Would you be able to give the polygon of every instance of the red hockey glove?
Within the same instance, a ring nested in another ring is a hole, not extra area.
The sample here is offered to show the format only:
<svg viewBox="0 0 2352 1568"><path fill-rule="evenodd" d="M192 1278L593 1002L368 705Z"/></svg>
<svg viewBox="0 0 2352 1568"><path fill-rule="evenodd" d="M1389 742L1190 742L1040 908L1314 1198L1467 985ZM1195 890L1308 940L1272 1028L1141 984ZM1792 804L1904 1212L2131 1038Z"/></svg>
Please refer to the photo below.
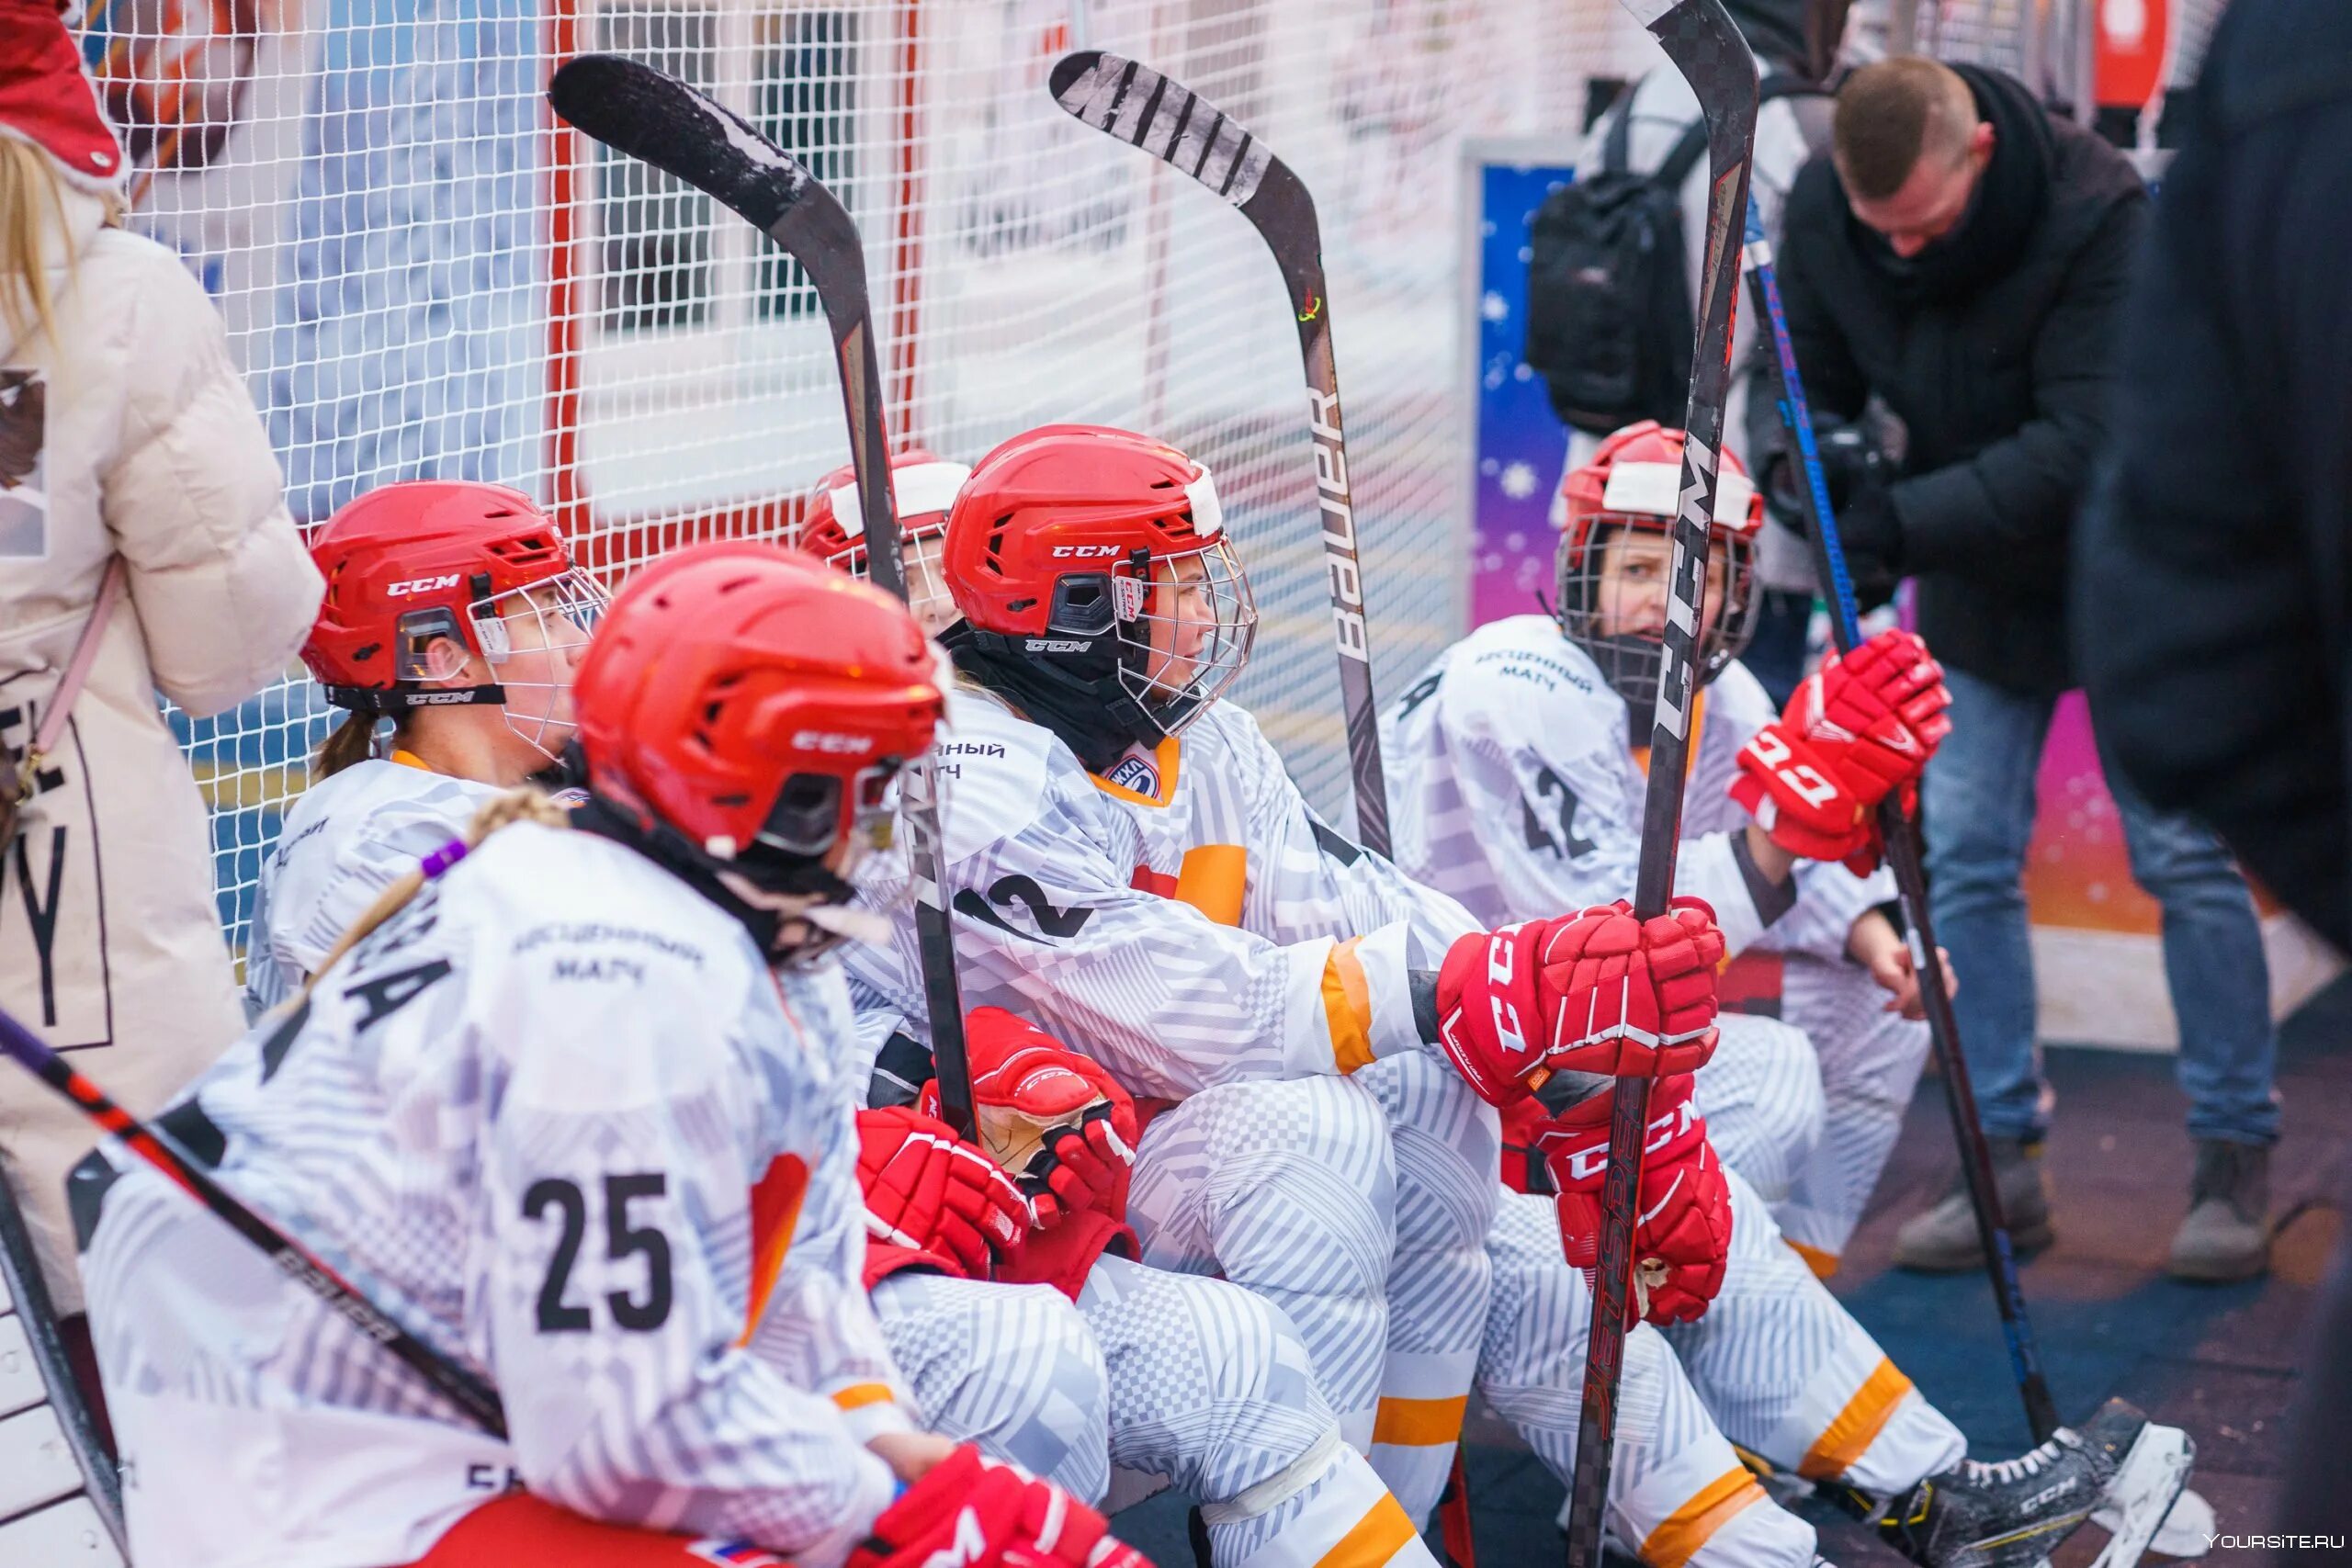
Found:
<svg viewBox="0 0 2352 1568"><path fill-rule="evenodd" d="M1711 908L1699 899L1676 898L1668 913L1644 923L1622 902L1457 939L1443 959L1436 988L1441 1046L1480 1098L1500 1107L1532 1091L1527 1079L1537 1068L1639 1077L1687 1074L1704 1063L1715 1048L1715 976L1725 948Z"/></svg>
<svg viewBox="0 0 2352 1568"><path fill-rule="evenodd" d="M1686 1077L1660 1081L1651 1090L1649 1133L1642 1163L1628 1325L1644 1317L1657 1325L1692 1320L1702 1315L1724 1282L1732 1222L1728 1188L1692 1099L1692 1080ZM1590 1277L1597 1270L1613 1095L1601 1093L1542 1126L1536 1135L1557 1190L1557 1211L1566 1258Z"/></svg>
<svg viewBox="0 0 2352 1568"><path fill-rule="evenodd" d="M1876 634L1843 656L1834 655L1798 686L1779 721L1788 736L1809 743L1826 760L1865 808L1873 807L1890 793L1915 784L1951 724L1947 715L1951 701L1941 668L1915 633L1895 629Z"/></svg>
<svg viewBox="0 0 2352 1568"><path fill-rule="evenodd" d="M927 1568L937 1563L973 1568L1153 1568L1147 1557L1110 1536L1104 1517L1049 1483L1033 1478L1012 1466L985 1458L967 1443L922 1475L876 1518L867 1538L849 1553L846 1568Z"/></svg>
<svg viewBox="0 0 2352 1568"><path fill-rule="evenodd" d="M981 1151L959 1141L945 1124L905 1106L859 1111L859 1172L867 1214L867 1234L896 1244L953 1259L973 1279L987 1279L994 1260L1016 1245L1032 1222L1028 1201L1003 1171Z"/></svg>
<svg viewBox="0 0 2352 1568"><path fill-rule="evenodd" d="M1758 729L1735 757L1739 773L1728 790L1733 799L1752 816L1776 845L1801 858L1845 862L1862 875L1877 864L1878 850L1871 816L1826 755L1803 739L1790 736L1777 720Z"/></svg>
<svg viewBox="0 0 2352 1568"><path fill-rule="evenodd" d="M1032 1201L1036 1229L1052 1230L1069 1213L1095 1208L1114 1219L1122 1219L1139 1132L1133 1100L1104 1068L1001 1008L979 1008L967 1018L967 1042L981 1145ZM923 1111L938 1113L936 1080L923 1090Z"/></svg>

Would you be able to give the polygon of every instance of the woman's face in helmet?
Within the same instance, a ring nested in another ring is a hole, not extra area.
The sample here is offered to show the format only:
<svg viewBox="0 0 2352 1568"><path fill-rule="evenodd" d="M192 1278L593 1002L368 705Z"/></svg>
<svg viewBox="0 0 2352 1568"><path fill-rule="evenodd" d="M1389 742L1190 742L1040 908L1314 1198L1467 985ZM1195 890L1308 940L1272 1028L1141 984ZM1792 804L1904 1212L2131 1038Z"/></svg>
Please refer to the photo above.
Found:
<svg viewBox="0 0 2352 1568"><path fill-rule="evenodd" d="M1670 536L1662 530L1620 525L1610 528L1603 545L1600 571L1596 632L1603 637L1648 637L1662 638L1667 623L1672 543ZM1722 614L1726 594L1727 550L1719 545L1709 551L1699 638L1704 639Z"/></svg>

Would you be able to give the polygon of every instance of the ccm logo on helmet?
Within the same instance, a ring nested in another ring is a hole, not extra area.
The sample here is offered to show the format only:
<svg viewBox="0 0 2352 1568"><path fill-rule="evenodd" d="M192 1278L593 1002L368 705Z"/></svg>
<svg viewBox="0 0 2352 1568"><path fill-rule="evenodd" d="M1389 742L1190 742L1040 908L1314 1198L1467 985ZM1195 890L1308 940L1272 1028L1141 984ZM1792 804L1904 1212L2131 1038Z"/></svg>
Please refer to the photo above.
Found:
<svg viewBox="0 0 2352 1568"><path fill-rule="evenodd" d="M1114 545L1096 545L1059 546L1053 548L1051 553L1052 558L1096 558L1112 557L1117 555L1119 547Z"/></svg>
<svg viewBox="0 0 2352 1568"><path fill-rule="evenodd" d="M804 731L796 733L791 741L795 750L837 754L854 755L862 754L874 749L875 741L871 737L829 732Z"/></svg>
<svg viewBox="0 0 2352 1568"><path fill-rule="evenodd" d="M388 597L402 597L457 586L460 580L459 574L451 574L396 581L387 584L386 592Z"/></svg>

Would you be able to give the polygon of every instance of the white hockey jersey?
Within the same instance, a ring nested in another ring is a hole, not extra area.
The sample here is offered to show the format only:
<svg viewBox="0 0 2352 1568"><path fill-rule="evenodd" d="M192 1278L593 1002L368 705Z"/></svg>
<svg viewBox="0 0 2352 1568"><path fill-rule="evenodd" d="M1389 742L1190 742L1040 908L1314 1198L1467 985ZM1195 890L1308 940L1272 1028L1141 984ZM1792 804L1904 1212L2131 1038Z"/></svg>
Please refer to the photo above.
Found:
<svg viewBox="0 0 2352 1568"><path fill-rule="evenodd" d="M1631 897L1639 856L1647 760L1632 746L1626 707L1594 663L1546 615L1524 615L1486 624L1446 650L1381 718L1397 866L1458 899L1476 917L1494 925ZM1732 841L1751 819L1729 796L1738 749L1777 714L1757 681L1736 660L1697 694L1676 889L1713 904L1731 953L1750 946L1840 959L1854 919L1894 892L1885 870L1861 879L1836 863L1798 863L1795 903L1770 923L1761 915L1733 855Z"/></svg>
<svg viewBox="0 0 2352 1568"><path fill-rule="evenodd" d="M984 693L955 690L937 753L947 803L944 823L964 1003L1003 1007L1101 1059L1136 1096L1179 1100L1217 1082L1351 1072L1378 1058L1427 1048L1415 1017L1409 973L1437 968L1451 940L1479 928L1462 906L1406 876L1317 820L1247 711L1223 700L1152 752L1133 751L1102 778L1088 773L1062 740ZM891 856L865 881L866 901L895 913L891 945L847 949L843 959L862 1004L923 1020L919 963L902 861Z"/></svg>
<svg viewBox="0 0 2352 1568"><path fill-rule="evenodd" d="M487 1378L503 1395L511 1439L483 1436L403 1366L277 1275L274 1266L163 1179L120 1156L76 1176L74 1197L101 1362L124 1451L133 1548L141 1568L363 1568L413 1560L466 1511L514 1484L598 1518L754 1542L820 1568L840 1562L892 1495L892 1478L862 1440L909 1425L899 1382L859 1280L864 1243L849 1096L829 1061L854 1025L836 966L772 974L739 924L647 860L609 840L520 823L501 831L335 964L300 1009L266 1019L206 1075L167 1120L243 1200L290 1230L428 1343Z"/></svg>
<svg viewBox="0 0 2352 1568"><path fill-rule="evenodd" d="M394 760L369 759L309 785L287 814L277 846L260 869L246 961L246 1002L254 1017L288 998L388 886L464 830L479 807L501 793L492 785L438 773L397 753Z"/></svg>

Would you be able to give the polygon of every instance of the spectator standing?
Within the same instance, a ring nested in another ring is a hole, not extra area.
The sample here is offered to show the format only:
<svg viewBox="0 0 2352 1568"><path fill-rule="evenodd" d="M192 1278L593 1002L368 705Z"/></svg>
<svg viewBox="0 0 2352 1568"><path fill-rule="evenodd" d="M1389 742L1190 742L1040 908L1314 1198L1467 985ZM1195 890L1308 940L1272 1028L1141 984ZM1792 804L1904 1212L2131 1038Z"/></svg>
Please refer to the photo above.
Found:
<svg viewBox="0 0 2352 1568"><path fill-rule="evenodd" d="M209 716L247 697L283 670L309 630L322 588L283 504L280 474L209 298L169 250L119 228L124 153L99 110L73 39L49 0L0 0L0 742L24 751L119 559L122 592L101 620L86 680L72 700L62 737L34 774L14 841L0 851L0 1005L142 1115L158 1108L243 1028L214 898L207 809L155 702L158 688L193 714ZM40 1083L0 1073L0 1164L28 1217L57 1309L71 1317L82 1303L61 1183L94 1141L88 1123Z"/></svg>
<svg viewBox="0 0 2352 1568"><path fill-rule="evenodd" d="M2229 9L2193 93L2167 95L2166 131L2178 120L2182 148L2166 172L2148 250L2125 316L2113 468L2076 540L2075 646L2095 714L2119 768L2153 801L2191 811L2214 826L2256 875L2341 952L2352 953L2352 837L2346 780L2352 677L2345 583L2352 568L2352 310L2339 276L2352 235L2352 9L2338 0L2269 0ZM2280 1567L2341 1561L2318 1540L2345 1533L2344 1456L2352 1447L2352 1248L2340 1245L2328 1297L2308 1324L2280 1507L2268 1528L2290 1539L2274 1556Z"/></svg>
<svg viewBox="0 0 2352 1568"><path fill-rule="evenodd" d="M1726 7L1757 58L1766 94L1758 114L1750 189L1769 237L1778 238L1784 201L1799 169L1829 144L1831 99L1823 85L1840 40L1811 37L1809 26L1840 26L1842 10L1801 0L1726 0ZM1776 705L1784 704L1804 672L1806 631L1815 594L1814 576L1803 541L1778 520L1775 512L1758 543L1758 570L1761 586L1754 634L1741 660L1765 685ZM1612 134L1623 126L1623 168L1639 175L1658 172L1694 127L1703 134L1698 100L1680 73L1663 61L1641 77L1593 127L1577 158L1580 172L1604 167ZM1745 462L1749 451L1744 412L1752 400L1770 415L1776 385L1766 345L1757 344L1751 313L1744 310L1735 319L1734 363L1741 367L1726 404L1725 445ZM1708 170L1702 148L1679 185L1685 272L1695 312L1707 231ZM1568 468L1581 466L1598 449L1600 435L1571 433ZM1679 406L1656 415L1667 426L1679 427L1684 411Z"/></svg>
<svg viewBox="0 0 2352 1568"><path fill-rule="evenodd" d="M2037 1058L2034 982L2021 874L2034 814L2036 773L2056 697L2075 682L2065 620L2069 537L2104 436L2121 304L2148 209L2144 189L2122 155L2091 133L2045 112L2019 83L1997 73L1905 56L1858 70L1839 89L1830 156L1806 167L1790 195L1780 256L1781 284L1799 363L1815 407L1850 421L1874 393L1907 427L1905 472L1863 479L1848 497L1838 522L1860 580L1917 577L1919 628L1948 669L1953 732L1924 783L1928 863L1936 922L1962 982L1955 1006L2013 1236L2027 1249L2051 1239L2050 1199L2037 1161L2052 1100ZM2224 848L2187 818L2160 812L2110 769L2135 878L2162 904L2166 978L2181 1027L2180 1072L2197 1151L2190 1212L2172 1243L2171 1271L2188 1279L2244 1278L2267 1267L2267 1162L2278 1128L2266 963L2250 895ZM1900 1232L1896 1260L1914 1269L1959 1270L1981 1266L1980 1243L1966 1193L1959 1188Z"/></svg>

